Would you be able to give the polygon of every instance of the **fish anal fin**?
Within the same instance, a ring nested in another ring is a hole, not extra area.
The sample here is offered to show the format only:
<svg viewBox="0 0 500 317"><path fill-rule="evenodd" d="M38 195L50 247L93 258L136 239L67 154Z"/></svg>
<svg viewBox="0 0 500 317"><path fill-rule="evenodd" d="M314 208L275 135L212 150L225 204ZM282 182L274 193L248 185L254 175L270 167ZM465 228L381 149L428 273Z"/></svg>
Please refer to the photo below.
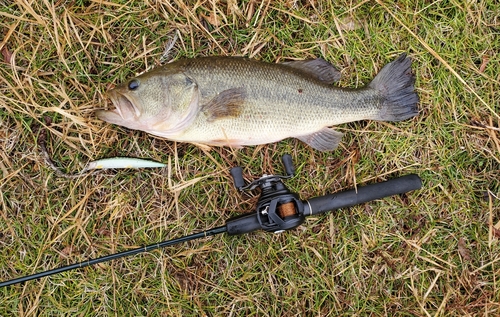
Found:
<svg viewBox="0 0 500 317"><path fill-rule="evenodd" d="M296 61L292 61L282 62L281 64L297 69L317 79L322 82L329 84L339 81L341 77L341 73L332 65L328 62L321 58L316 58L318 59Z"/></svg>
<svg viewBox="0 0 500 317"><path fill-rule="evenodd" d="M295 137L313 148L320 151L332 151L337 148L342 138L343 134L334 130L330 128L325 127L318 131L311 134Z"/></svg>
<svg viewBox="0 0 500 317"><path fill-rule="evenodd" d="M241 112L241 108L245 100L246 96L246 90L242 87L237 88L233 88L225 90L221 92L208 102L207 104L203 105L202 110L206 115L209 122L213 121L220 118L230 117L234 117L238 116Z"/></svg>

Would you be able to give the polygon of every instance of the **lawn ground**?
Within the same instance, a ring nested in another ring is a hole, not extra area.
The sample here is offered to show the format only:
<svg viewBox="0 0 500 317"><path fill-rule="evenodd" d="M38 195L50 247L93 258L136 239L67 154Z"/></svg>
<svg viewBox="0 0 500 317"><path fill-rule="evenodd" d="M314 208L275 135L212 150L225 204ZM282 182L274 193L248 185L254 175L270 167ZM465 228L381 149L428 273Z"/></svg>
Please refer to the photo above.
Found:
<svg viewBox="0 0 500 317"><path fill-rule="evenodd" d="M247 180L282 171L280 156L290 152L297 166L298 175L285 183L304 199L413 173L424 179L421 190L314 217L296 229L277 235L260 232L242 236L216 236L0 289L0 316L460 316L500 316L500 83L500 6L497 1L344 1L238 1L234 0L164 1L68 1L17 0L0 2L0 262L0 281L6 280L223 225L227 218L252 210L256 199L234 190L228 169L240 164ZM336 128L345 134L339 149L328 153L317 152L296 139L240 149L216 148L207 151L190 144L176 143L99 121L93 112L110 104L104 93L127 78L165 63L164 48L176 34L178 38L169 58L223 55L250 57L269 62L323 57L343 72L338 87L364 87L386 63L405 51L412 57L420 103L418 117L397 124L366 121L344 124ZM104 157L127 156L153 159L169 164L163 169L107 171L71 179L58 176L46 163L39 144L45 138L47 150L57 166L67 173L76 173L90 161Z"/></svg>

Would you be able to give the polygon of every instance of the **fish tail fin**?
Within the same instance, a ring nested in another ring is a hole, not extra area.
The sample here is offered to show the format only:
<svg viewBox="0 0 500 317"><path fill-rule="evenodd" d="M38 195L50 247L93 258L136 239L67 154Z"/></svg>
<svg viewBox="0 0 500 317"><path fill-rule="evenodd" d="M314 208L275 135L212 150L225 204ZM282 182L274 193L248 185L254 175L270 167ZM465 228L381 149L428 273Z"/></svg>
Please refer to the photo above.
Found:
<svg viewBox="0 0 500 317"><path fill-rule="evenodd" d="M412 73L411 66L411 60L404 52L394 61L384 66L379 73L367 87L375 89L381 99L380 112L371 119L381 121L399 121L407 119L417 115L418 111L417 104L419 100L418 96L414 90L415 77Z"/></svg>

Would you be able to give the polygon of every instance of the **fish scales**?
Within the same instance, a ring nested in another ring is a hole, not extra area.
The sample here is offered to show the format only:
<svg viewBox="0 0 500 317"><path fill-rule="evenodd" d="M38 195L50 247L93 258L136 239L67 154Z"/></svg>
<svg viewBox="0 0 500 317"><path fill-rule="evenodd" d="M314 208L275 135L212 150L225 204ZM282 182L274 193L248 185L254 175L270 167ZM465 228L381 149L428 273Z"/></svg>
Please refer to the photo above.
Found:
<svg viewBox="0 0 500 317"><path fill-rule="evenodd" d="M360 90L355 93L349 89L341 89L323 83L310 76L306 76L289 67L284 67L278 64L265 64L267 67L258 67L263 63L255 63L255 61L240 59L230 59L230 63L224 63L225 59L220 59L220 65L210 70L206 70L203 64L212 61L205 59L200 59L188 66L186 73L198 79L199 86L207 87L213 86L213 89L207 89L204 97L209 99L218 92L237 86L245 86L247 90L247 100L248 106L244 108L248 117L258 119L257 123L268 123L273 130L280 124L276 124L276 118L283 117L282 125L288 127L295 127L299 124L311 125L313 129L324 122L334 125L350 121L346 116L351 115L356 117L363 116L369 117L377 110L372 107L364 107L367 103L365 98L372 98L369 92L362 94ZM239 118L227 118L226 120L239 122ZM211 77L206 76L206 71L211 71ZM332 91L340 94L332 96ZM256 117L257 112L260 116Z"/></svg>
<svg viewBox="0 0 500 317"><path fill-rule="evenodd" d="M187 59L165 65L121 85L109 93L117 110L99 111L98 116L105 121L144 131L173 140L211 145L232 146L237 147L275 142L290 137L295 137L322 151L332 150L337 147L342 134L328 127L348 122L369 119L385 121L399 121L416 116L418 98L414 90L410 59L403 54L393 62L385 66L373 81L365 87L358 89L339 88L331 85L332 79L338 77L338 71L322 59L279 64L267 63L244 58L214 57Z"/></svg>

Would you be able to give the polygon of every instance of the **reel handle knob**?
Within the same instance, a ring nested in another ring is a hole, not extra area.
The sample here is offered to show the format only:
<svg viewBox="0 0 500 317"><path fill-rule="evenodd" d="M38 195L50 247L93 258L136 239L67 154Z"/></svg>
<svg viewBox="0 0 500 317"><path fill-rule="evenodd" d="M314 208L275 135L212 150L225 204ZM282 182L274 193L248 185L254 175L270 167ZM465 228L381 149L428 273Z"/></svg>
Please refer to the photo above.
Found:
<svg viewBox="0 0 500 317"><path fill-rule="evenodd" d="M230 169L230 173L232 177L234 182L234 186L239 190L243 190L242 189L245 185L245 180L244 182L242 168L238 166L239 167L234 167Z"/></svg>
<svg viewBox="0 0 500 317"><path fill-rule="evenodd" d="M282 156L282 160L285 170L286 174L291 177L292 175L293 177L295 173L295 169L294 167L292 158L290 154L285 154Z"/></svg>

